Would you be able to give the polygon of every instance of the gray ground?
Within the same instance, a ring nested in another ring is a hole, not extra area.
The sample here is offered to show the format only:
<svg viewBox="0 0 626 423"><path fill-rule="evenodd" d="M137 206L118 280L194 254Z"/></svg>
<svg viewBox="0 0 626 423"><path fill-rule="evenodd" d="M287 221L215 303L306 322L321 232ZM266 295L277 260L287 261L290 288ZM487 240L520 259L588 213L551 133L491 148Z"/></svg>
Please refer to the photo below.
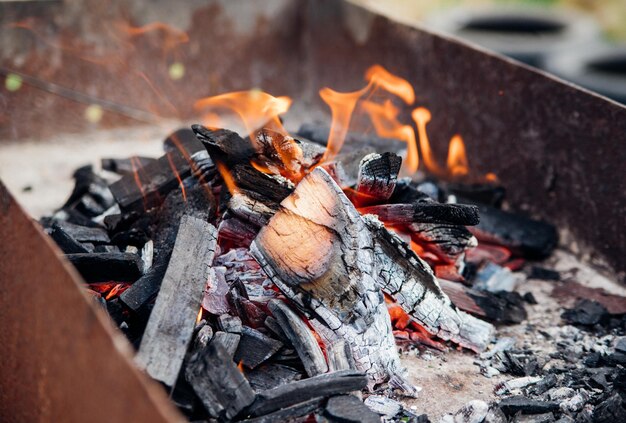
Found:
<svg viewBox="0 0 626 423"><path fill-rule="evenodd" d="M89 163L98 165L101 157L127 157L131 155L159 156L162 152L162 141L166 134L179 127L181 123L171 122L159 127L140 127L94 132L87 135L69 135L42 142L25 141L17 144L0 143L0 178L26 210L35 218L49 213L64 202L73 187L72 174L77 167ZM409 373L410 381L423 388L419 398L406 400L405 404L416 413L427 413L433 421L437 421L444 413L456 410L472 399L495 400L494 387L500 382L512 377L500 375L489 379L480 374L475 355L466 351L428 352L420 356L414 351L403 354L402 360ZM519 325L501 327L498 331L498 336L515 336L519 345L529 345L534 351L549 352L554 346L535 329L550 329L562 324L560 317L563 308L549 295L553 285L549 282L528 279L518 289L522 294L531 291L540 304L527 307L529 320ZM576 281L586 286L601 287L614 294L626 295L625 289L577 260L570 254L558 250L550 260L550 266L567 274L574 274L571 269L576 269ZM527 332L528 325L532 325L537 328Z"/></svg>

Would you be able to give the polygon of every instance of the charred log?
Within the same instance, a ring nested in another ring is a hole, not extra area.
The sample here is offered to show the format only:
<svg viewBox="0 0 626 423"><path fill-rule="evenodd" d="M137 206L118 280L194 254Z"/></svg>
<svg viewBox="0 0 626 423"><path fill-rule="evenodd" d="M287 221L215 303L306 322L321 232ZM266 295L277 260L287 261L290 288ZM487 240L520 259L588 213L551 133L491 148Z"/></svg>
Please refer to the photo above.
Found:
<svg viewBox="0 0 626 423"><path fill-rule="evenodd" d="M208 268L211 264L215 253L217 237L216 229L211 225L201 220L185 215L182 219L170 261L157 299L146 328L136 360L140 367L144 368L151 377L171 386L176 380L193 332L195 320L201 303L203 292L208 276Z"/></svg>
<svg viewBox="0 0 626 423"><path fill-rule="evenodd" d="M383 291L393 297L403 309L420 323L426 330L444 340L449 340L476 351L482 351L488 344L495 328L489 324L460 311L451 304L450 300L441 289L430 267L413 252L410 247L397 236L386 229L381 222L371 216L365 216L365 220L375 239L375 248L376 256L380 262L378 280Z"/></svg>
<svg viewBox="0 0 626 423"><path fill-rule="evenodd" d="M476 225L479 221L478 208L474 206L455 204L445 204L432 201L425 201L409 204L384 204L365 207L358 209L363 214L372 214L377 215L379 219L387 223L395 225L409 225L413 223L457 225Z"/></svg>
<svg viewBox="0 0 626 423"><path fill-rule="evenodd" d="M385 201L389 199L393 193L396 183L402 160L399 156L393 153L385 153L381 154L373 153L364 157L361 161L359 167L358 180L356 188L357 192L363 196L361 204L366 204L379 201Z"/></svg>
<svg viewBox="0 0 626 423"><path fill-rule="evenodd" d="M76 269L87 282L102 282L112 280L122 282L135 282L141 275L141 270L143 266L141 259L137 254L118 252L110 253L89 253L69 254L65 257L73 264Z"/></svg>

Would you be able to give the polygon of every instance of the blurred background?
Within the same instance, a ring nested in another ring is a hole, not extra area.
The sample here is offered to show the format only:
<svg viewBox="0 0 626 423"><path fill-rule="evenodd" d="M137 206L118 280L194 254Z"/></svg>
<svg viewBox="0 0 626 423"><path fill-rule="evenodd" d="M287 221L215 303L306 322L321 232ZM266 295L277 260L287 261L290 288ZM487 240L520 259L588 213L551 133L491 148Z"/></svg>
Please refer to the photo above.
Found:
<svg viewBox="0 0 626 423"><path fill-rule="evenodd" d="M403 22L421 24L440 32L453 35L551 73L622 103L626 103L626 0L390 0L382 2L374 0L357 0L357 1Z"/></svg>

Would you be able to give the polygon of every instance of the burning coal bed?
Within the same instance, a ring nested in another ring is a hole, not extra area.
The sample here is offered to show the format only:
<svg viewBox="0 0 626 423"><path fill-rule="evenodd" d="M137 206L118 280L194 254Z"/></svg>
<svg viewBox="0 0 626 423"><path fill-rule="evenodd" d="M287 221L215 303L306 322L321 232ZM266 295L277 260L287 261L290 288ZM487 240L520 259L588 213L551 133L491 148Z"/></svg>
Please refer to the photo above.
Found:
<svg viewBox="0 0 626 423"><path fill-rule="evenodd" d="M529 261L548 258L558 242L555 227L503 210L504 190L495 183L461 184L424 177L399 177L402 158L393 152L380 153L381 138L349 133L347 145L329 161L324 159L329 129L319 125L304 125L295 138L264 128L245 138L226 129L208 129L199 125L173 133L164 142L165 155L159 158L103 159L101 174L86 166L75 171L76 187L63 208L40 222L86 281L86 289L137 349L136 362L149 376L163 384L182 413L194 421L335 421L339 422L430 421L418 408L403 406L405 396L427 401L433 395L410 383L399 355L444 355L451 348L463 348L476 357L476 378L506 376L496 389L497 401L474 400L442 417L441 422L626 422L626 344L623 299L584 292L585 299L563 313L563 325L542 331L528 325L525 331L554 345L554 351L544 354L499 333L507 324L519 324L527 319L526 305L538 302L532 293L520 294L527 276L554 282L562 274Z"/></svg>

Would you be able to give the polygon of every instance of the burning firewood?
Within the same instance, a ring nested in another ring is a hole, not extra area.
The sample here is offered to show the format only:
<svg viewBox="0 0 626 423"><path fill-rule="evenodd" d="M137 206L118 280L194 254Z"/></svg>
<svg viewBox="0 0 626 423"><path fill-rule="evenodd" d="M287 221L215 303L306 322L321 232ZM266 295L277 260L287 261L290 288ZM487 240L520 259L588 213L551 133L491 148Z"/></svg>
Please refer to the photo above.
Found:
<svg viewBox="0 0 626 423"><path fill-rule="evenodd" d="M358 212L328 174L323 169L315 169L300 182L293 193L281 203L281 208L261 230L250 248L252 254L283 293L297 304L309 310L318 319L349 343L358 369L367 372L372 384L384 381L389 375L400 371L399 360L384 299L376 283L377 273L372 238Z"/></svg>
<svg viewBox="0 0 626 423"><path fill-rule="evenodd" d="M379 263L378 280L382 289L396 300L400 306L430 332L445 340L449 340L476 351L483 351L488 344L494 331L493 326L458 310L451 304L450 300L441 289L430 267L411 250L409 246L396 235L387 230L374 216L365 216L364 220L375 239L375 253Z"/></svg>
<svg viewBox="0 0 626 423"><path fill-rule="evenodd" d="M356 191L361 194L360 201L361 204L368 203L375 201L384 201L389 199L393 193L396 183L402 160L398 155L391 153L378 154L377 152L364 156L360 163Z"/></svg>

